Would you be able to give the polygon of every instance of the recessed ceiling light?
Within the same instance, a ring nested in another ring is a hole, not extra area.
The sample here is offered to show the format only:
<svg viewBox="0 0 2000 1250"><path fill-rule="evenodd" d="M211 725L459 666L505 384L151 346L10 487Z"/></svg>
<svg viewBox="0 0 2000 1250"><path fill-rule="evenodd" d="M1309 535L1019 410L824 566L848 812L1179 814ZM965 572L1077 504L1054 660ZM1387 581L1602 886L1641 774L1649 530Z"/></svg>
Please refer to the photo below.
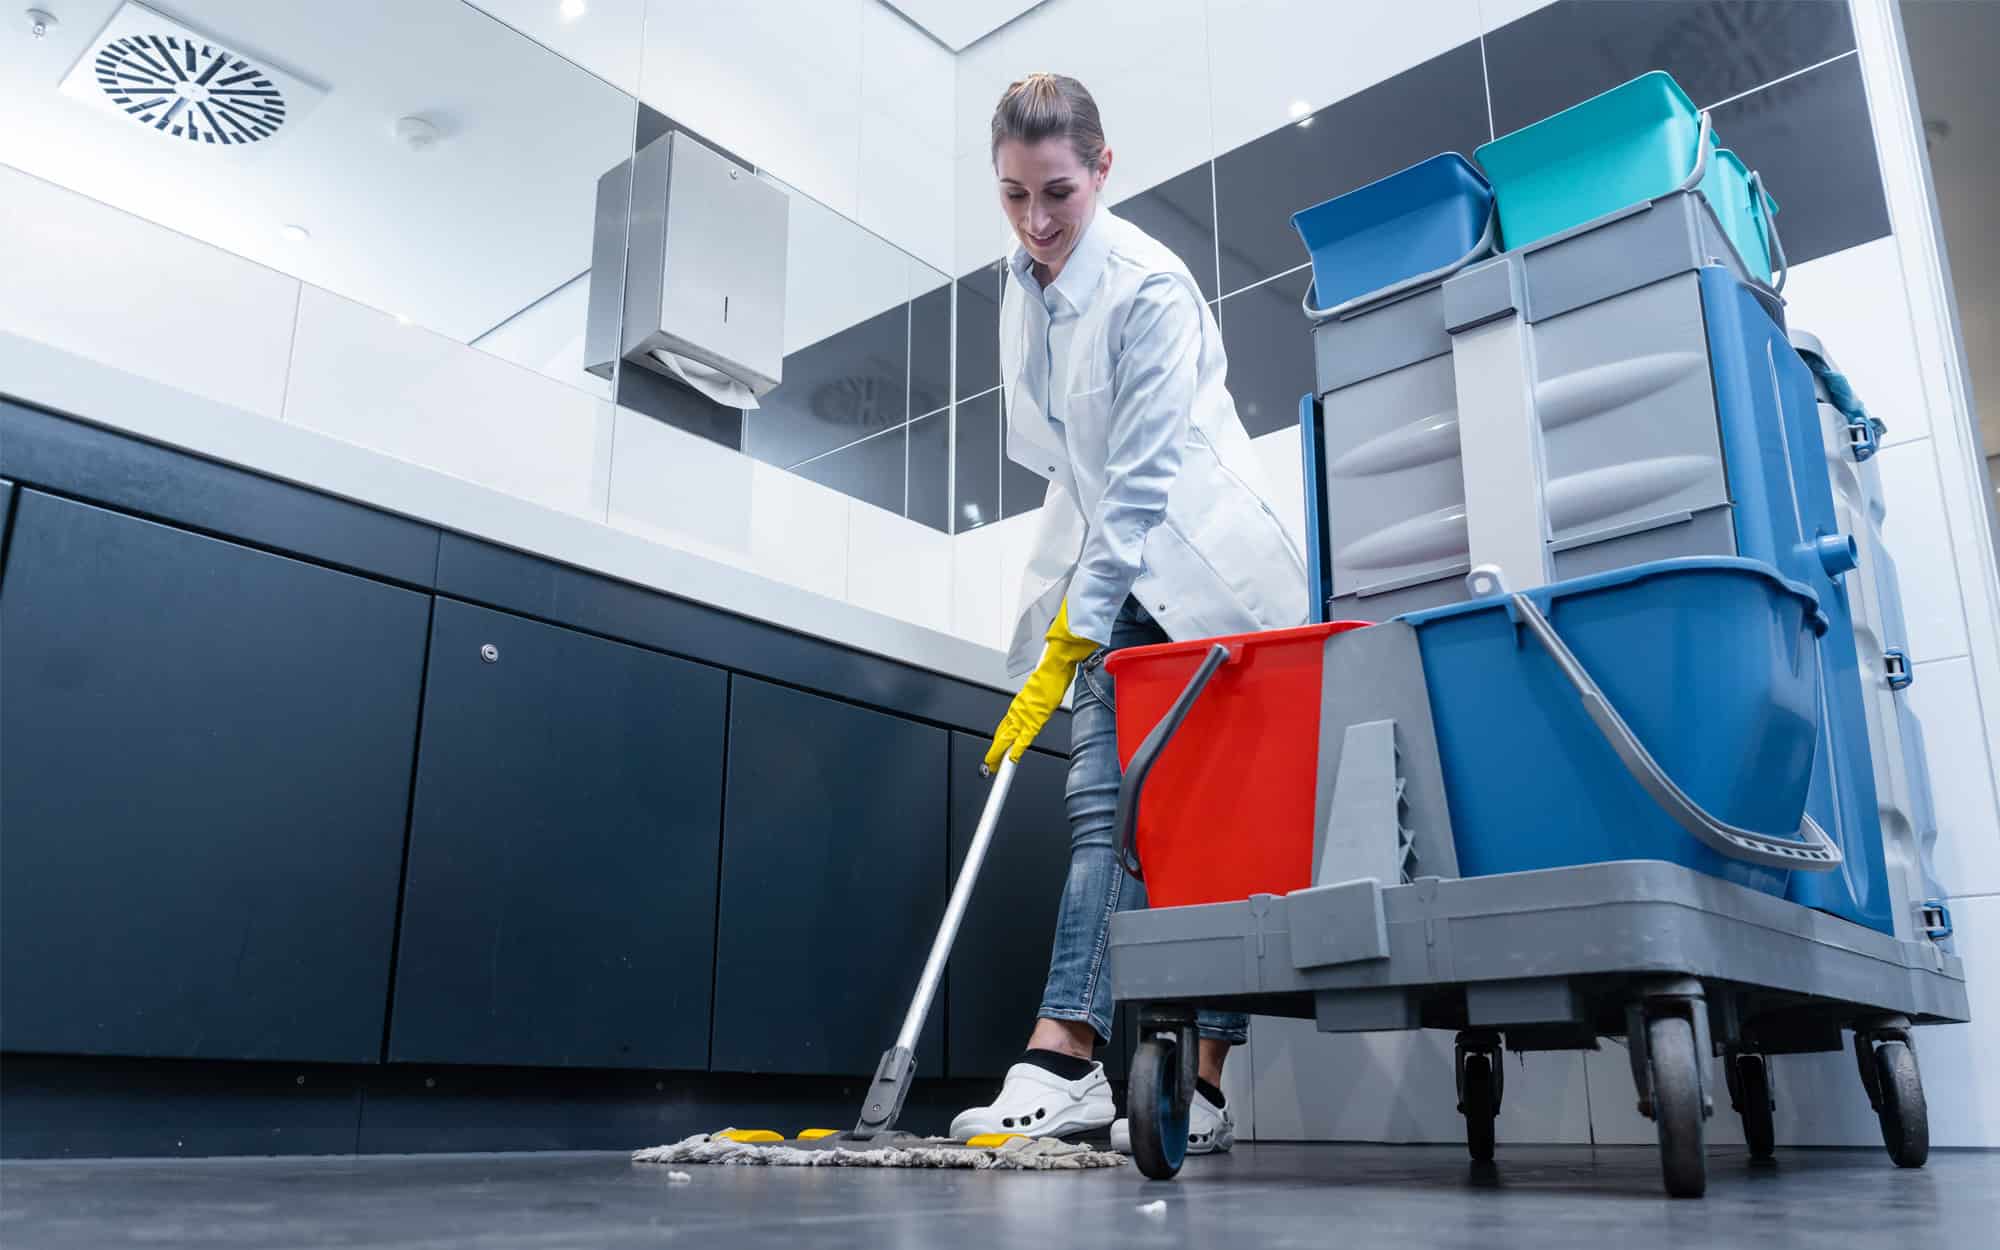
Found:
<svg viewBox="0 0 2000 1250"><path fill-rule="evenodd" d="M397 313L393 315L400 326L409 326L413 324L412 320L406 315L401 313Z"/></svg>
<svg viewBox="0 0 2000 1250"><path fill-rule="evenodd" d="M559 7L559 15L565 22L573 22L583 17L587 12L587 5L586 0L561 0Z"/></svg>
<svg viewBox="0 0 2000 1250"><path fill-rule="evenodd" d="M287 224L280 230L281 236L289 243L303 243L309 241L311 237L309 230L302 226L295 224Z"/></svg>
<svg viewBox="0 0 2000 1250"><path fill-rule="evenodd" d="M1296 100L1291 103L1289 111L1290 117L1295 120L1305 118L1312 110L1310 104L1303 100Z"/></svg>

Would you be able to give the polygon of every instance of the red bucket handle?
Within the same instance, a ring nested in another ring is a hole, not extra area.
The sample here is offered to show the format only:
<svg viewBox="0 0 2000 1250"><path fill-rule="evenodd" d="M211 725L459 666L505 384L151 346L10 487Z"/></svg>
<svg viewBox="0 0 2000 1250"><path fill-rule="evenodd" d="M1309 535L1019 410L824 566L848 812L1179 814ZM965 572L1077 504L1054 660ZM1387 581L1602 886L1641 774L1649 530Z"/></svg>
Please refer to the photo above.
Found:
<svg viewBox="0 0 2000 1250"><path fill-rule="evenodd" d="M1123 867L1134 878L1143 881L1143 873L1136 853L1136 831L1140 796L1150 771L1218 668L1236 657L1231 648L1218 643L1211 646L1191 679L1165 715L1144 738L1126 766L1121 782L1116 815L1117 838Z"/></svg>

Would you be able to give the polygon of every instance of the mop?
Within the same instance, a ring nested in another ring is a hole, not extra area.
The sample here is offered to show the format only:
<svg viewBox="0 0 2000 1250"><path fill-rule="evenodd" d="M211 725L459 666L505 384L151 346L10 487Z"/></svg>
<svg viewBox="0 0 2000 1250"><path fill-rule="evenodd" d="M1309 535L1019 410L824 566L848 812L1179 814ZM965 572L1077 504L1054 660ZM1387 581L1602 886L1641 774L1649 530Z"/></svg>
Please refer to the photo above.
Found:
<svg viewBox="0 0 2000 1250"><path fill-rule="evenodd" d="M963 1140L922 1136L894 1130L915 1073L914 1051L1013 779L1017 763L1003 759L895 1044L882 1054L853 1131L809 1129L790 1140L771 1130L728 1129L634 1152L634 1163L839 1167L879 1167L1049 1171L1121 1166L1124 1155L1051 1138L1034 1139L1020 1134L990 1134Z"/></svg>

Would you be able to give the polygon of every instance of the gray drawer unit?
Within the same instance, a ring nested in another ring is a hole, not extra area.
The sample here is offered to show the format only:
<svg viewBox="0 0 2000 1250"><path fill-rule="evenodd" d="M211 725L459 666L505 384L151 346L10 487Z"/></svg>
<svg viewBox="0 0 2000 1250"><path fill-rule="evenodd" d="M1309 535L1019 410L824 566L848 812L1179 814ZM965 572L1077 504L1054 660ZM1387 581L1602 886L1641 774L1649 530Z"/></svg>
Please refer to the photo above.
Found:
<svg viewBox="0 0 2000 1250"><path fill-rule="evenodd" d="M1572 577L1670 556L1736 553L1697 272L1714 261L1742 269L1701 198L1679 194L1463 271L1426 291L1313 328L1321 409L1320 461L1331 618L1376 620L1461 600L1471 560L1460 439L1460 399L1468 380L1457 376L1451 333L1470 297L1475 306L1489 288L1506 292L1499 313L1525 318L1532 362L1532 402L1541 432L1546 543L1555 577Z"/></svg>

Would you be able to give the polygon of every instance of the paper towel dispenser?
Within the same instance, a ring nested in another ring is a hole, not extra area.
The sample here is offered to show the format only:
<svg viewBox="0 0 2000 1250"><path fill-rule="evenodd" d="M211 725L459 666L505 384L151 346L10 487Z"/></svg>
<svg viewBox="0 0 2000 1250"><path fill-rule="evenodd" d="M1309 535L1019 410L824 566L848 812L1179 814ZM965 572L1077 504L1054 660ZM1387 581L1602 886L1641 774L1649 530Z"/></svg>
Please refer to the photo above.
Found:
<svg viewBox="0 0 2000 1250"><path fill-rule="evenodd" d="M725 374L762 396L781 382L789 199L786 193L681 132L669 132L600 178L586 338L586 368L608 378L617 359L688 380L670 361L677 356Z"/></svg>

